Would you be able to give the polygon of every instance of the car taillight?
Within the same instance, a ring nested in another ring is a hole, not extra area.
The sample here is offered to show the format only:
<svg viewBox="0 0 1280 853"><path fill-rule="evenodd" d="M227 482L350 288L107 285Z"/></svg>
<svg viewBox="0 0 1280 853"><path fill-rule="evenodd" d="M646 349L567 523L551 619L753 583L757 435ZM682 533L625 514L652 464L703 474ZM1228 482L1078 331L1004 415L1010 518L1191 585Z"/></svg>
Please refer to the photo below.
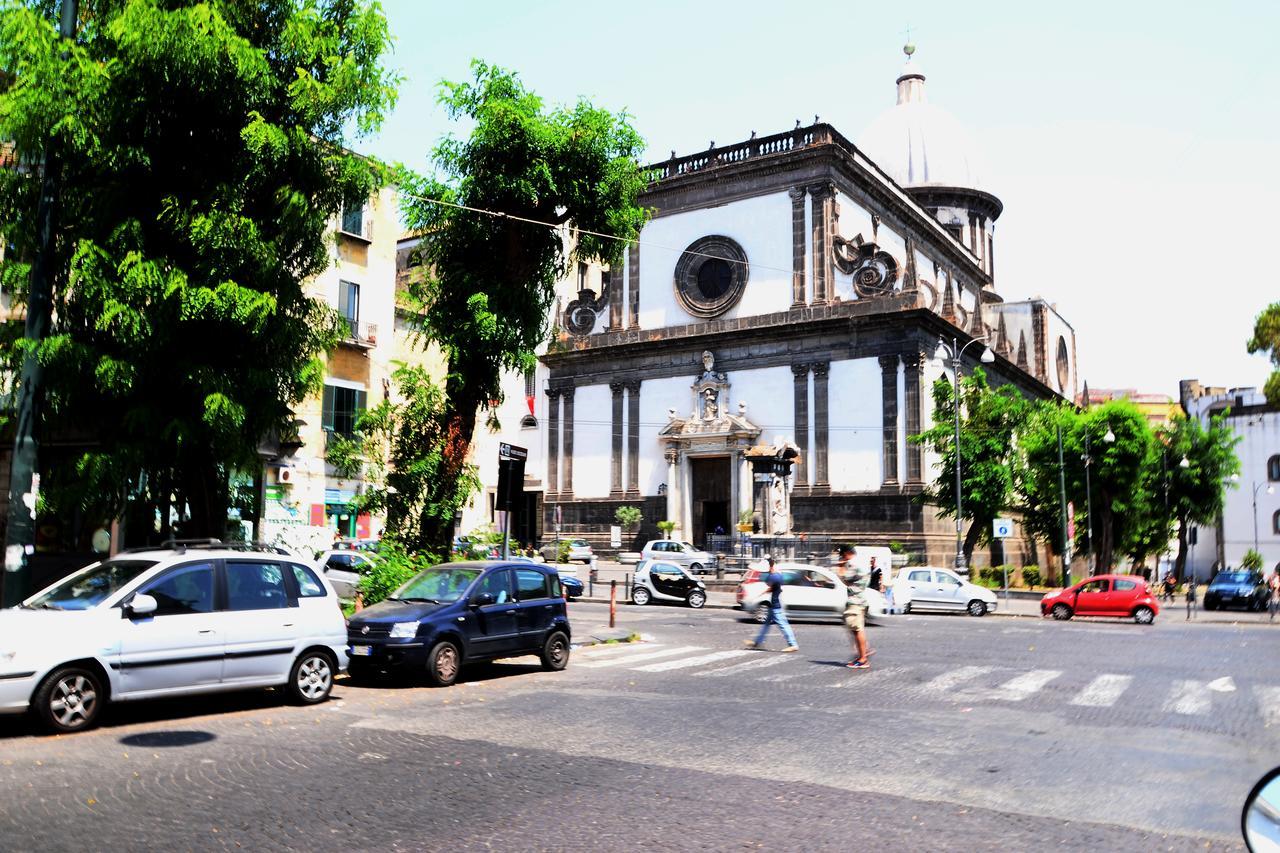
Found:
<svg viewBox="0 0 1280 853"><path fill-rule="evenodd" d="M741 584L737 587L736 600L741 603L745 596L745 587Z"/></svg>

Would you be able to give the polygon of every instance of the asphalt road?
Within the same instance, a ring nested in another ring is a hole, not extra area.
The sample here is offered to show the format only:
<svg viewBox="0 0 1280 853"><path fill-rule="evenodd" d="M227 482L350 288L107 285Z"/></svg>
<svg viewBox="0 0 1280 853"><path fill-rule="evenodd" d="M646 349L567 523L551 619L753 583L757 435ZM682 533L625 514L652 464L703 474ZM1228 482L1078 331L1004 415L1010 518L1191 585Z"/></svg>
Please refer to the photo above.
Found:
<svg viewBox="0 0 1280 853"><path fill-rule="evenodd" d="M68 737L43 737L21 721L0 718L0 850L123 849L457 850L810 849L1044 849L1169 850L1240 849L1239 810L1253 782L1280 759L1280 669L1272 626L1094 623L937 616L900 616L870 630L876 653L869 673L844 669L848 640L835 623L799 623L800 654L747 651L741 645L755 630L728 611L623 607L620 622L653 638L642 646L579 648L565 673L543 673L529 660L483 666L449 690L391 684L358 688L340 681L333 702L307 709L286 706L271 692L121 706L95 731ZM579 634L607 619L606 607L574 603L570 613Z"/></svg>

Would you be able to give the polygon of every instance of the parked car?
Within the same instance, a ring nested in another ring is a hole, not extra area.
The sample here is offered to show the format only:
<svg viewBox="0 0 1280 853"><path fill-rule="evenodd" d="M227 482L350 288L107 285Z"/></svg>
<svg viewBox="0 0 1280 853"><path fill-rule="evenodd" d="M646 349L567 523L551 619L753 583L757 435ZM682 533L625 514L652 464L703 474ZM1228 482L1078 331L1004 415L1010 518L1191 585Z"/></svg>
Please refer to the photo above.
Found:
<svg viewBox="0 0 1280 853"><path fill-rule="evenodd" d="M1203 601L1204 609L1209 610L1240 608L1247 610L1262 611L1266 609L1269 595L1269 591L1263 576L1258 572L1242 570L1240 571L1223 571L1214 576L1205 591Z"/></svg>
<svg viewBox="0 0 1280 853"><path fill-rule="evenodd" d="M335 677L347 666L346 629L338 598L328 581L310 565L286 556L211 543L205 546L136 550L91 565L45 588L16 607L0 611L0 713L33 712L50 730L72 733L92 726L108 703L251 688L283 686L292 700L307 705L327 699Z"/></svg>
<svg viewBox="0 0 1280 853"><path fill-rule="evenodd" d="M1142 577L1135 575L1102 575L1089 578L1070 587L1049 592L1042 599L1040 605L1042 616L1051 616L1058 620L1067 620L1075 616L1122 617L1133 618L1138 624L1151 624L1159 611L1159 605Z"/></svg>
<svg viewBox="0 0 1280 853"><path fill-rule="evenodd" d="M782 575L783 585L781 601L788 616L800 618L821 617L841 617L847 605L849 590L834 570L800 563L777 563L774 569ZM770 593L766 581L767 567L762 570L757 568L750 570L738 587L736 595L737 608L749 613L759 622L764 622L767 616ZM868 618L884 617L885 612L884 596L875 589L866 589L865 594Z"/></svg>
<svg viewBox="0 0 1280 853"><path fill-rule="evenodd" d="M992 590L970 583L951 570L931 567L905 567L899 571L893 583L894 600L902 602L903 612L935 611L966 612L973 617L980 617L997 610L998 598Z"/></svg>
<svg viewBox="0 0 1280 853"><path fill-rule="evenodd" d="M531 562L506 560L447 563L423 571L396 590L391 597L352 616L347 627L352 678L363 679L380 672L407 674L424 673L434 685L453 685L466 663L538 653L546 670L563 670L569 662L571 632L559 576L552 568Z"/></svg>
<svg viewBox="0 0 1280 853"><path fill-rule="evenodd" d="M568 561L580 561L584 563L590 563L594 558L594 552L586 539L575 538L567 540L552 540L541 547L539 552L547 562L552 563L558 561L559 542L569 542Z"/></svg>
<svg viewBox="0 0 1280 853"><path fill-rule="evenodd" d="M644 560L639 564L633 577L632 602L637 605L646 605L652 601L682 602L695 609L701 609L706 603L706 585L696 578L685 568L674 563L657 560Z"/></svg>
<svg viewBox="0 0 1280 853"><path fill-rule="evenodd" d="M347 599L354 599L357 590L360 577L373 566L373 558L370 554L355 550L336 549L324 552L316 559L315 566L320 572L324 573L340 598Z"/></svg>
<svg viewBox="0 0 1280 853"><path fill-rule="evenodd" d="M706 551L697 549L689 543L676 540L651 540L642 548L641 557L645 560L657 560L678 565L688 569L694 575L713 572L715 565L715 556Z"/></svg>

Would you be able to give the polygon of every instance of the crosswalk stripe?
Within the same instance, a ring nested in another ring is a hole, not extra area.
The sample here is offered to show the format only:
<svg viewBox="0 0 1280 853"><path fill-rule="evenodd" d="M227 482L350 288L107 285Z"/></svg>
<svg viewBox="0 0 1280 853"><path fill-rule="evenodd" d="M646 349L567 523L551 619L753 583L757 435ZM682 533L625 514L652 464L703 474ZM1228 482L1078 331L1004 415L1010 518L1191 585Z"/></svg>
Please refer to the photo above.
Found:
<svg viewBox="0 0 1280 853"><path fill-rule="evenodd" d="M748 650L730 650L726 651L715 652L691 658L686 658L634 667L635 671L648 672L662 672L707 664L742 656L752 653Z"/></svg>
<svg viewBox="0 0 1280 853"><path fill-rule="evenodd" d="M758 681L775 683L782 682L798 678L805 675L812 675L811 670L804 669L794 672L777 674L768 676L764 676L758 679Z"/></svg>
<svg viewBox="0 0 1280 853"><path fill-rule="evenodd" d="M836 688L856 687L859 683L864 683L868 680L880 680L887 677L900 675L908 671L911 667L897 666L891 666L879 667L873 666L868 670L848 670L849 675L836 682L823 685L827 687Z"/></svg>
<svg viewBox="0 0 1280 853"><path fill-rule="evenodd" d="M1280 725L1280 687L1268 686L1255 686L1253 690L1260 712L1266 726Z"/></svg>
<svg viewBox="0 0 1280 853"><path fill-rule="evenodd" d="M1208 686L1205 682L1190 680L1178 680L1163 707L1163 711L1186 715L1199 715L1207 713L1211 709L1212 701Z"/></svg>
<svg viewBox="0 0 1280 853"><path fill-rule="evenodd" d="M963 666L943 673L921 686L922 690L931 693L946 693L959 685L985 675L993 671L995 667L983 666Z"/></svg>
<svg viewBox="0 0 1280 853"><path fill-rule="evenodd" d="M601 645L579 650L576 654L580 659L592 660L615 655L625 652L632 653L642 650L649 650L662 647L661 643L627 644L620 643L613 645Z"/></svg>
<svg viewBox="0 0 1280 853"><path fill-rule="evenodd" d="M1103 674L1098 676L1070 701L1072 705L1091 707L1111 707L1131 684L1134 676L1114 674Z"/></svg>
<svg viewBox="0 0 1280 853"><path fill-rule="evenodd" d="M734 675L743 672L766 668L787 662L791 658L781 655L772 655L770 656L761 656L751 660L719 668L694 673L695 676L722 677Z"/></svg>
<svg viewBox="0 0 1280 853"><path fill-rule="evenodd" d="M1016 676L993 690L990 698L1005 701L1022 701L1037 692L1050 682L1062 675L1062 671L1054 670L1033 670Z"/></svg>
<svg viewBox="0 0 1280 853"><path fill-rule="evenodd" d="M600 668L627 665L633 663L697 651L701 651L703 647L693 646L678 647L638 654L614 657L599 661L593 661L577 665L580 668Z"/></svg>

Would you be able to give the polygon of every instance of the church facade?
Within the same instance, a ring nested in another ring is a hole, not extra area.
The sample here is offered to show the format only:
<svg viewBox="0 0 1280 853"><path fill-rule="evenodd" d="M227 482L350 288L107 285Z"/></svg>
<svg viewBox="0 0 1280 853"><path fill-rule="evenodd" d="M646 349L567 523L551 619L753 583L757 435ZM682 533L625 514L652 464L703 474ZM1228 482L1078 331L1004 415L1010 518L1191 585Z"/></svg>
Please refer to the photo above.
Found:
<svg viewBox="0 0 1280 853"><path fill-rule="evenodd" d="M606 551L615 511L621 504L641 507L645 522L621 549L657 535L657 521L675 522L675 536L701 544L709 533L732 530L744 510L754 510L757 529L830 536L867 545L900 542L937 564L950 564L955 528L916 498L939 469L935 457L908 438L932 424L932 384L951 368L931 361L940 339L963 346L975 337L985 340L997 358L984 368L995 384L1012 383L1030 398L1076 396L1076 333L1044 300L1005 301L995 290L995 224L1003 205L977 179L946 118L924 98L924 78L909 61L898 80L898 104L869 127L864 144L854 145L828 124L820 123L656 163L642 203L654 213L618 269L581 268L562 288L551 335L535 373L511 379L497 432L478 437L475 457L488 492L462 518L463 530L492 520L499 440L529 448L524 499L511 531L521 542L544 541L554 534L584 536ZM792 446L799 454L785 483L787 517L763 519L754 494L747 450L760 445ZM965 351L965 373L977 362L982 344Z"/></svg>

